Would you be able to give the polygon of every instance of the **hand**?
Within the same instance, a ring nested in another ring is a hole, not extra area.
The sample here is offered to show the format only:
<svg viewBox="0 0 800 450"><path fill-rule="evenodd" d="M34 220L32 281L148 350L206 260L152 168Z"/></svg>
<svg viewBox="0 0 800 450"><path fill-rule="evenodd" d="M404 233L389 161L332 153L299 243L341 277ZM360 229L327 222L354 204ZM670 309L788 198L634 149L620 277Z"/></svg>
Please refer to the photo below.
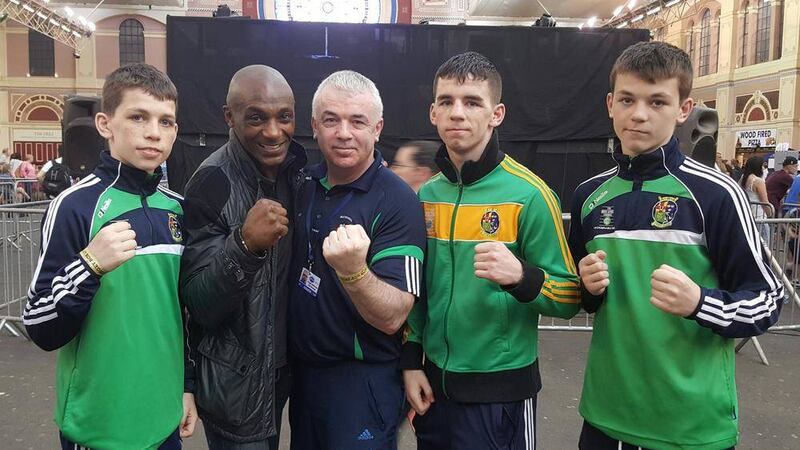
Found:
<svg viewBox="0 0 800 450"><path fill-rule="evenodd" d="M242 238L250 251L257 254L262 254L269 248L274 246L280 238L287 234L289 221L287 216L287 212L278 202L268 199L260 199L249 210L242 226Z"/></svg>
<svg viewBox="0 0 800 450"><path fill-rule="evenodd" d="M523 275L523 270L521 262L514 255L504 244L497 242L483 242L475 245L474 268L475 277L486 279L502 286L514 285L519 283L522 279Z"/></svg>
<svg viewBox="0 0 800 450"><path fill-rule="evenodd" d="M598 296L604 293L610 282L608 270L608 266L605 262L606 254L603 250L599 250L589 254L580 260L578 268L582 284L587 291L593 295Z"/></svg>
<svg viewBox="0 0 800 450"><path fill-rule="evenodd" d="M423 370L403 370L403 377L406 394L408 400L415 412L420 415L424 415L435 400L433 394L431 386Z"/></svg>
<svg viewBox="0 0 800 450"><path fill-rule="evenodd" d="M135 256L135 250L137 246L135 239L136 235L127 221L119 221L104 227L97 233L85 249L92 255L99 265L102 270L106 273L112 271L128 260Z"/></svg>
<svg viewBox="0 0 800 450"><path fill-rule="evenodd" d="M700 300L701 294L700 287L695 283L683 272L663 263L659 268L654 271L651 276L651 283L652 295L650 299L651 304L663 311L672 314L683 317L687 317L695 311Z"/></svg>
<svg viewBox="0 0 800 450"><path fill-rule="evenodd" d="M346 276L354 274L360 271L366 264L366 259L369 248L371 242L365 231L361 225L345 225L339 227L331 232L324 240L322 249L324 258L331 267L341 276Z"/></svg>
<svg viewBox="0 0 800 450"><path fill-rule="evenodd" d="M198 415L194 399L194 395L190 393L183 393L183 416L180 423L180 429L179 433L181 438L187 438L193 435L196 424L198 419Z"/></svg>

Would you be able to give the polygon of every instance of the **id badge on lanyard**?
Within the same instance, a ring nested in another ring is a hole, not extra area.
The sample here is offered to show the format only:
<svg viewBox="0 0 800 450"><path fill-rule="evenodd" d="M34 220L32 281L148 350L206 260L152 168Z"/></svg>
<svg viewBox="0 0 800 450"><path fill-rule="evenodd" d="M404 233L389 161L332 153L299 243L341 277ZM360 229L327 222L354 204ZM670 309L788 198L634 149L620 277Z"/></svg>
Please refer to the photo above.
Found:
<svg viewBox="0 0 800 450"><path fill-rule="evenodd" d="M316 236L320 232L318 231L312 236L311 219L316 197L316 187L315 185L306 215L306 219L305 223L307 243L307 263L302 269L298 282L298 286L316 299L321 282L321 278L313 272L314 262L314 243L318 240ZM327 215L320 225L327 225L331 218L337 214L349 203L353 196L353 192L351 190L334 210L334 211ZM320 226L320 230L330 228Z"/></svg>

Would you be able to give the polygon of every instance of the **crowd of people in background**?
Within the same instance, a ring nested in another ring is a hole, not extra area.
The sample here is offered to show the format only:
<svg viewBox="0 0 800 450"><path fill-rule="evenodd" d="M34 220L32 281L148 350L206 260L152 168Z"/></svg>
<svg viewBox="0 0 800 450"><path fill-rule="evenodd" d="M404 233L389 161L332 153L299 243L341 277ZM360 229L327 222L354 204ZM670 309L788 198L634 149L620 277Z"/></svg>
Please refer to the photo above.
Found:
<svg viewBox="0 0 800 450"><path fill-rule="evenodd" d="M47 195L42 191L40 183L41 179L37 179L37 175L43 176L45 172L39 170L35 164L33 155L29 154L23 157L20 153L16 152L10 153L8 148L4 148L0 154L0 204L18 203L43 200L47 199Z"/></svg>

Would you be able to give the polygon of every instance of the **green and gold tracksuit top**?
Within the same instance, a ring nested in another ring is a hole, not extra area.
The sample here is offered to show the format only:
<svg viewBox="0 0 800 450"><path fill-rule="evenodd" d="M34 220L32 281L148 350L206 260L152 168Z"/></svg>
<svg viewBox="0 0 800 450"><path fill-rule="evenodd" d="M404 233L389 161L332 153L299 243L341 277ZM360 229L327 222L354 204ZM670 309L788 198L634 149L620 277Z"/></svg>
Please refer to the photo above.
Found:
<svg viewBox="0 0 800 450"><path fill-rule="evenodd" d="M426 295L414 306L408 319L410 333L401 358L401 366L406 369L422 367L422 352L426 358L425 369L436 393L461 402L508 402L533 397L541 387L537 359L537 328L540 315L570 318L579 311L579 287L575 269L563 231L561 211L558 199L540 178L500 151L495 133L479 161L465 163L460 173L454 169L443 146L436 159L443 171L422 187L419 194L424 209L427 232L427 252L425 266ZM476 276L474 269L475 245L491 241L503 243L523 263L523 280L515 286L503 286Z"/></svg>
<svg viewBox="0 0 800 450"><path fill-rule="evenodd" d="M617 166L582 183L576 190L571 211L570 248L577 264L589 252L606 251L610 284L601 298L584 293L583 304L587 310L596 312L579 411L588 422L612 438L643 448L708 450L725 449L735 445L738 438L733 338L761 334L777 319L783 299L783 286L772 271L750 211L746 195L731 178L682 155L674 138L669 143L649 153L630 158L617 151L613 154ZM685 318L667 313L651 305L651 274L664 263L683 272L701 287L701 298L694 313Z"/></svg>
<svg viewBox="0 0 800 450"><path fill-rule="evenodd" d="M60 349L57 360L55 420L60 430L70 441L94 449L133 450L155 449L177 428L182 416L182 397L184 390L184 356L182 316L178 296L179 265L183 246L181 196L159 187L160 173L150 174L125 165L103 152L99 166L93 173L62 193L50 205L42 221L41 252L28 295L24 323L34 343L47 350ZM128 221L136 234L136 256L99 278L79 254L103 227L117 221Z"/></svg>

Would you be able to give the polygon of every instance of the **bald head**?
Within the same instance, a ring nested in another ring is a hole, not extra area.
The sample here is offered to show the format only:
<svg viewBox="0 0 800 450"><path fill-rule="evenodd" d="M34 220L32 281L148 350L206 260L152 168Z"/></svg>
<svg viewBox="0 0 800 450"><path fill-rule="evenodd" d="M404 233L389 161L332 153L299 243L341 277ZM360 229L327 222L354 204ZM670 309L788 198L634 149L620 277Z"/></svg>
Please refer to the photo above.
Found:
<svg viewBox="0 0 800 450"><path fill-rule="evenodd" d="M253 158L262 174L271 179L275 179L279 167L286 157L295 129L295 101L292 91L285 78L275 69L262 65L252 65L243 68L234 74L230 83L226 103L223 107L225 120L246 152Z"/></svg>
<svg viewBox="0 0 800 450"><path fill-rule="evenodd" d="M243 101L254 95L260 95L266 92L273 98L283 98L290 97L292 102L294 102L293 93L288 83L281 73L275 69L271 67L263 65L250 65L241 69L234 74L230 82L226 100L226 104L233 109L241 105Z"/></svg>

